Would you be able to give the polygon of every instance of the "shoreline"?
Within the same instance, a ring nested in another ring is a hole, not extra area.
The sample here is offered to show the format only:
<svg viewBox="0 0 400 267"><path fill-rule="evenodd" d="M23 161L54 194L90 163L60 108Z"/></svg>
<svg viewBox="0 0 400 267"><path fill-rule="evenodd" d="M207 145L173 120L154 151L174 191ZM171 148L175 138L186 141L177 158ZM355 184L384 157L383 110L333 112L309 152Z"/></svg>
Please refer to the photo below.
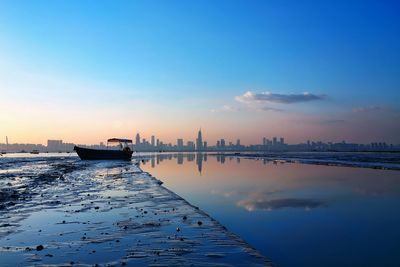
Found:
<svg viewBox="0 0 400 267"><path fill-rule="evenodd" d="M355 153L343 152L326 152L326 154L318 152L306 152L302 153L292 152L287 153L264 153L260 154L242 153L220 153L208 154L211 156L216 156L233 157L251 159L257 160L262 159L275 164L280 163L293 163L317 165L341 167L367 168L385 170L389 170L400 171L400 157L391 162L379 161L378 157L375 162L373 157L361 157L355 159L351 156ZM374 153L366 153L365 155L370 155ZM304 157L309 156L311 157Z"/></svg>
<svg viewBox="0 0 400 267"><path fill-rule="evenodd" d="M27 184L30 188L29 192L0 209L0 245L3 266L28 265L72 265L87 266L112 264L123 265L160 265L164 266L183 265L207 266L220 264L231 265L274 266L271 262L242 239L231 232L210 216L161 184L159 179L140 169L135 162L83 162L75 158L66 157L25 161L10 173L2 173L2 180L10 174L15 178L30 173L35 184ZM36 174L32 167L38 168Z"/></svg>

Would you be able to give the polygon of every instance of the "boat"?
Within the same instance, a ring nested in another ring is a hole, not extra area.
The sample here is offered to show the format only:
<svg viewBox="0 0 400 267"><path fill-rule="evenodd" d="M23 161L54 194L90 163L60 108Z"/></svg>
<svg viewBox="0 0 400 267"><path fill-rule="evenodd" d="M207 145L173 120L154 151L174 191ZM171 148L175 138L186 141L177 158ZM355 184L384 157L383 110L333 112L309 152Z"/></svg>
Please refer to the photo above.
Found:
<svg viewBox="0 0 400 267"><path fill-rule="evenodd" d="M33 150L29 153L32 154L39 154L39 151L37 150Z"/></svg>
<svg viewBox="0 0 400 267"><path fill-rule="evenodd" d="M107 140L107 149L108 147L108 143L119 143L121 150L105 149L94 149L75 146L74 149L82 161L83 160L131 160L133 151L128 144L133 142L130 139L112 138Z"/></svg>

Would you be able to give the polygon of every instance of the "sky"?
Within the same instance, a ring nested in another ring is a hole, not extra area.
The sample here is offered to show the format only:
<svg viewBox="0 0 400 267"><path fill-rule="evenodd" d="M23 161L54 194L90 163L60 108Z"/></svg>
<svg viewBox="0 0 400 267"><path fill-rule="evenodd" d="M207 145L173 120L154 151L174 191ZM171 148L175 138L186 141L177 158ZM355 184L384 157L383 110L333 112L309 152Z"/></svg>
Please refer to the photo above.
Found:
<svg viewBox="0 0 400 267"><path fill-rule="evenodd" d="M177 138L194 140L200 126L205 140L212 144L221 137L234 142L239 137L243 144L260 143L263 137L283 136L288 143L303 142L307 140L342 141L366 143L380 141L400 144L400 15L400 4L396 1L261 1L208 0L188 1L156 0L148 1L60 1L34 1L4 0L0 3L0 144L7 135L11 143L46 143L47 139L62 139L67 142L94 144L112 137L134 138L137 132L147 139L153 134L166 142L175 143Z"/></svg>

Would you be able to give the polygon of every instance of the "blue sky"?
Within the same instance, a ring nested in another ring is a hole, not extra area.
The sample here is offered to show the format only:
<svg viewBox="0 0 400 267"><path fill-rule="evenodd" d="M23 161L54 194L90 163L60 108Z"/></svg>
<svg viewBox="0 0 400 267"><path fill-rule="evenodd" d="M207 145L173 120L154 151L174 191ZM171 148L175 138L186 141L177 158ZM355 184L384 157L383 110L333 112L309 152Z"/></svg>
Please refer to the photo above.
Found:
<svg viewBox="0 0 400 267"><path fill-rule="evenodd" d="M77 119L80 126L84 127L87 119L98 123L91 134L86 128L84 142L98 142L98 133L112 134L102 126L109 120L116 125L115 133L133 136L133 132L156 133L172 142L178 133L188 139L200 125L207 129L211 139L225 134L229 138L242 137L250 143L264 135L283 135L296 142L309 138L348 140L367 142L382 139L392 142L400 142L399 118L400 88L400 5L395 1L103 1L86 1L1 1L0 6L0 62L1 77L0 89L5 97L3 109L19 123L10 123L6 116L0 117L8 122L1 133L16 136L20 139L44 142L41 138L59 136L77 141L73 134L49 129L50 136L35 129L36 137L24 136L19 125L28 125L35 114L41 118L50 108L56 115L61 125L49 125L44 121L38 121L35 127L58 128ZM268 92L289 97L307 93L320 97L312 101L297 101L293 103L277 103L271 98L255 98L238 101L247 91L256 95ZM23 110L14 110L19 103L30 107L28 117ZM288 127L294 121L299 125L294 128ZM260 123L266 127L259 130ZM121 121L113 121L117 116Z"/></svg>

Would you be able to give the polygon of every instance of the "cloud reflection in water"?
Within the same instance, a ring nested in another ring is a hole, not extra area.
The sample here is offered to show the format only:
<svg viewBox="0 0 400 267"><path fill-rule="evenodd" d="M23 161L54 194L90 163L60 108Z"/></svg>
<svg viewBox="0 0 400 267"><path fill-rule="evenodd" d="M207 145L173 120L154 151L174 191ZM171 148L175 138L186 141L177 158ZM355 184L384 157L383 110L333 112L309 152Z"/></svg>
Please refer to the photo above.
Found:
<svg viewBox="0 0 400 267"><path fill-rule="evenodd" d="M326 206L325 202L318 200L311 199L293 198L286 198L269 200L257 199L253 199L248 199L242 200L237 203L237 205L244 208L249 211L262 210L270 210L286 208L303 208L307 210L324 206Z"/></svg>

